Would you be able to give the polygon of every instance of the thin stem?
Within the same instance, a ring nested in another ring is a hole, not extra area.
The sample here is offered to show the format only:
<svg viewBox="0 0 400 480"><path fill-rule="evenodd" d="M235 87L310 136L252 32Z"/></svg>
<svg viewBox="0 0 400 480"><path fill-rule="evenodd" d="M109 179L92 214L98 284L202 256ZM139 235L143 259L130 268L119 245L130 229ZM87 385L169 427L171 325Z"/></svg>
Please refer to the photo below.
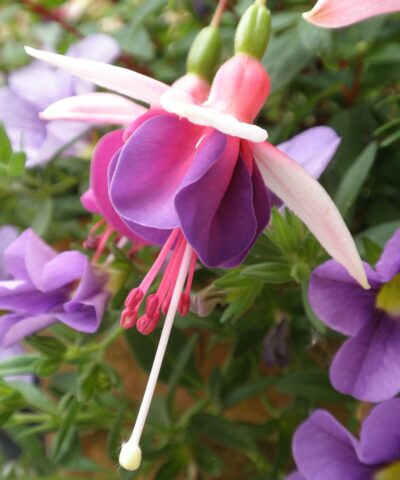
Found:
<svg viewBox="0 0 400 480"><path fill-rule="evenodd" d="M228 0L219 0L213 17L211 21L210 25L214 27L218 27L220 23L221 19L228 2Z"/></svg>

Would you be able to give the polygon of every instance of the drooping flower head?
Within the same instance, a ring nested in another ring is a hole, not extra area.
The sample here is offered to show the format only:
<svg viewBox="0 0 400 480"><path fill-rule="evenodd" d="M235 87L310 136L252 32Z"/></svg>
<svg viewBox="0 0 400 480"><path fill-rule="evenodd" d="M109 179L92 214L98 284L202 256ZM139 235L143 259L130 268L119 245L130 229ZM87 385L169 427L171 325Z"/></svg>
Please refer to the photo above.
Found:
<svg viewBox="0 0 400 480"><path fill-rule="evenodd" d="M7 247L4 253L4 261L9 278L0 281L0 310L8 312L0 317L0 347L10 347L28 336L57 322L61 322L78 331L89 333L95 332L99 327L109 296L105 289L106 277L93 268L85 255L77 251L56 252L41 240L32 230L28 229Z"/></svg>
<svg viewBox="0 0 400 480"><path fill-rule="evenodd" d="M27 167L44 165L59 151L80 135L88 128L86 124L79 121L67 122L60 120L47 122L39 117L39 113L55 102L66 97L83 94L89 94L94 89L92 85L77 79L67 73L52 68L40 61L35 61L29 65L11 73L8 77L8 85L0 88L0 120L4 125L15 151L23 150L27 156ZM85 58L107 62L113 61L118 55L120 50L116 41L107 35L99 34L93 34L71 46L67 53L70 57ZM115 108L121 108L119 103Z"/></svg>
<svg viewBox="0 0 400 480"><path fill-rule="evenodd" d="M366 263L365 267L371 290L363 290L340 264L332 260L321 265L312 272L309 290L309 300L312 308L322 321L331 328L349 337L337 353L331 365L330 376L333 386L342 393L349 394L361 400L377 402L390 398L400 391L400 231L399 229L387 243L379 261L374 268Z"/></svg>
<svg viewBox="0 0 400 480"><path fill-rule="evenodd" d="M108 176L108 195L114 210L131 231L151 242L163 245L159 256L139 287L133 289L126 299L126 307L122 315L122 324L127 327L135 325L143 333L149 333L156 327L162 313L166 314L160 341L144 397L131 438L123 446L120 456L120 465L132 470L138 468L141 456L139 442L176 312L185 314L189 307L189 295L197 258L210 267L233 267L243 260L269 221L272 191L290 208L300 216L330 254L348 269L351 275L364 286L368 287L362 264L350 234L333 202L319 184L302 168L283 152L266 142L267 132L252 123L269 95L270 79L259 59L267 43L270 23L269 14L262 1L257 0L245 14L239 27L236 48L237 54L221 66L215 77L207 100L199 105L190 93L182 89L174 88L127 70L28 49L28 53L102 86L150 104L152 109L137 118L124 132L118 148L107 146L116 134L111 132L101 147L109 159ZM149 294L152 284L164 265L163 276L156 292ZM144 314L139 314L140 304L144 304Z"/></svg>
<svg viewBox="0 0 400 480"><path fill-rule="evenodd" d="M400 420L400 399L395 398L384 402L373 409L362 425L359 441L327 412L319 409L303 422L294 434L292 449L298 471L289 476L287 480L375 480L393 478L398 478L399 472L400 450L399 436Z"/></svg>
<svg viewBox="0 0 400 480"><path fill-rule="evenodd" d="M348 0L318 0L313 9L303 14L304 18L308 21L316 25L329 28L337 28L353 24L374 16L386 14L400 11L400 0L358 0L354 1Z"/></svg>

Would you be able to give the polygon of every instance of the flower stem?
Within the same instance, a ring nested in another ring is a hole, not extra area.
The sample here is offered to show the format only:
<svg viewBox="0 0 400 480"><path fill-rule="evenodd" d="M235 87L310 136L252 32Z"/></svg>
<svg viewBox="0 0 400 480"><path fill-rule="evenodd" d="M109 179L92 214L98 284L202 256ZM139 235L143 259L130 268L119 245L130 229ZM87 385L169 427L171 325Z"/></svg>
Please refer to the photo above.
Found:
<svg viewBox="0 0 400 480"><path fill-rule="evenodd" d="M220 23L221 19L228 2L228 0L219 0L215 12L211 21L210 25L214 27L218 27Z"/></svg>

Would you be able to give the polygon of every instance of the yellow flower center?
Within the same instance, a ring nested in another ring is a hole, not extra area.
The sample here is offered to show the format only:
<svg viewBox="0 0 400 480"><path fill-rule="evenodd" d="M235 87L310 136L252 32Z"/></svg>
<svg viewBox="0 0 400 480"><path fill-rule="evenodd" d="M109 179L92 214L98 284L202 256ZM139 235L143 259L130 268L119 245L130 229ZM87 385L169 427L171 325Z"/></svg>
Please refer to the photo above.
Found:
<svg viewBox="0 0 400 480"><path fill-rule="evenodd" d="M396 463L384 468L377 473L374 477L374 480L398 480L400 477L400 462L396 462Z"/></svg>
<svg viewBox="0 0 400 480"><path fill-rule="evenodd" d="M400 316L400 274L398 274L389 282L382 287L379 292L376 299L376 307L381 309L392 315L396 316Z"/></svg>

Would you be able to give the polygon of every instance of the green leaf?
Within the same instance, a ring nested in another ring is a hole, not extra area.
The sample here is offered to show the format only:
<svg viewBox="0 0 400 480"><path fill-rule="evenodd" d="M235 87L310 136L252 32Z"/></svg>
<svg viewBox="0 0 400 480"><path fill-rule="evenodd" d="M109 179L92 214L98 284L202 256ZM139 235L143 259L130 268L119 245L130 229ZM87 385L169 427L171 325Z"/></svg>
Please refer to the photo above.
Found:
<svg viewBox="0 0 400 480"><path fill-rule="evenodd" d="M267 283L272 283L277 284L284 283L288 282L292 280L290 267L286 264L279 262L266 262L255 265L252 265L244 268L240 274L244 276L258 279Z"/></svg>
<svg viewBox="0 0 400 480"><path fill-rule="evenodd" d="M47 198L42 199L38 202L37 207L36 213L32 220L32 227L39 235L43 235L46 231L50 223L52 218L53 208L53 200L49 197L45 197Z"/></svg>
<svg viewBox="0 0 400 480"><path fill-rule="evenodd" d="M347 401L346 397L336 392L332 387L329 381L328 375L325 371L315 370L310 370L306 371L292 373L287 375L276 383L276 387L280 392L299 398L310 400L319 404L322 402L340 402Z"/></svg>
<svg viewBox="0 0 400 480"><path fill-rule="evenodd" d="M66 346L59 340L53 337L47 336L38 335L34 335L26 339L26 342L32 346L35 349L41 352L45 355L51 357L59 357L63 356L66 351Z"/></svg>
<svg viewBox="0 0 400 480"><path fill-rule="evenodd" d="M169 388L168 389L167 400L170 406L173 401L176 389L179 383L180 378L185 368L190 360L195 346L199 339L199 335L197 334L192 336L191 336L183 346L180 352L175 361L168 383Z"/></svg>
<svg viewBox="0 0 400 480"><path fill-rule="evenodd" d="M269 387L274 384L276 380L273 378L261 378L256 380L240 386L236 388L231 391L224 397L223 404L223 409L228 409L256 395L265 391Z"/></svg>
<svg viewBox="0 0 400 480"><path fill-rule="evenodd" d="M309 303L308 298L308 289L309 285L308 281L304 281L301 286L302 290L302 300L304 309L307 316L310 322L319 333L324 334L327 332L327 328L323 322L319 319L312 309Z"/></svg>
<svg viewBox="0 0 400 480"><path fill-rule="evenodd" d="M70 400L61 413L61 422L59 426L50 451L50 459L57 464L63 456L69 449L70 443L74 439L75 431L74 425L73 423L79 410L80 405L76 398L70 398Z"/></svg>
<svg viewBox="0 0 400 480"><path fill-rule="evenodd" d="M34 373L34 363L38 360L39 356L36 354L29 354L25 355L21 355L16 357L11 358L0 363L0 377L8 376L12 375L29 374Z"/></svg>
<svg viewBox="0 0 400 480"><path fill-rule="evenodd" d="M9 165L8 172L11 177L17 178L21 177L24 173L25 169L25 163L26 157L25 153L21 152L16 152L11 155L11 156L9 160Z"/></svg>
<svg viewBox="0 0 400 480"><path fill-rule="evenodd" d="M194 434L202 434L219 445L237 450L243 453L248 453L256 450L255 442L249 430L246 426L238 424L221 417L208 414L199 414L192 417L190 426Z"/></svg>
<svg viewBox="0 0 400 480"><path fill-rule="evenodd" d="M211 450L206 448L199 447L194 450L194 456L199 467L204 473L213 477L220 477L223 471L224 463L223 459L221 457Z"/></svg>
<svg viewBox="0 0 400 480"><path fill-rule="evenodd" d="M150 335L144 336L134 329L130 329L124 333L133 354L145 371L149 372L153 362L160 335L160 329L158 329ZM175 365L176 358L180 355L183 346L189 340L183 333L176 329L172 329L170 338L160 374L160 380L167 383L173 372ZM185 386L192 386L197 385L200 389L201 383L198 371L193 358L191 356L181 374L182 380Z"/></svg>
<svg viewBox="0 0 400 480"><path fill-rule="evenodd" d="M296 77L300 71L310 63L313 57L312 53L305 47L300 37L300 32L296 29L290 29L280 34L271 38L270 44L264 57L263 62L270 76L271 80L272 92L282 89Z"/></svg>
<svg viewBox="0 0 400 480"><path fill-rule="evenodd" d="M127 408L127 405L123 403L119 408L110 426L107 437L106 446L108 456L114 464L118 461L118 457L121 445L121 433L125 417L125 413Z"/></svg>
<svg viewBox="0 0 400 480"><path fill-rule="evenodd" d="M347 171L336 192L335 197L335 202L344 217L357 197L368 176L370 169L371 169L375 159L377 151L377 142L372 142L367 146L357 158L352 165Z"/></svg>
<svg viewBox="0 0 400 480"><path fill-rule="evenodd" d="M32 406L38 409L38 410L53 414L57 414L57 406L47 397L45 393L35 386L29 383L21 381L10 381L9 384L17 391L23 396L28 405Z"/></svg>
<svg viewBox="0 0 400 480"><path fill-rule="evenodd" d="M12 154L12 149L11 144L5 129L4 125L0 122L0 163L7 164Z"/></svg>
<svg viewBox="0 0 400 480"><path fill-rule="evenodd" d="M372 265L375 265L376 263L380 258L382 251L382 247L372 240L366 237L362 237L363 245L364 245L365 255L366 261Z"/></svg>

